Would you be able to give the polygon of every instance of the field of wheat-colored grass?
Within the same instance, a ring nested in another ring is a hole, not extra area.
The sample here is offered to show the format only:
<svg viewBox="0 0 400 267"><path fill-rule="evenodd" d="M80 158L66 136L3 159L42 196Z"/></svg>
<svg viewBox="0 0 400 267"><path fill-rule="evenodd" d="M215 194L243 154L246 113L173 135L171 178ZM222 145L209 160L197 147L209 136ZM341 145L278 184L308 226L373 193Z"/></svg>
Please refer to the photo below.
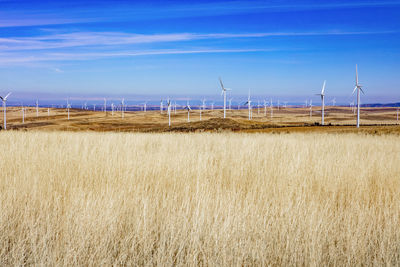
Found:
<svg viewBox="0 0 400 267"><path fill-rule="evenodd" d="M89 265L93 266L106 265L206 265L210 266L275 265L291 266L296 265L328 266L357 265L400 265L400 137L391 135L375 136L356 134L169 134L92 133L50 132L10 132L0 132L0 266L23 265Z"/></svg>

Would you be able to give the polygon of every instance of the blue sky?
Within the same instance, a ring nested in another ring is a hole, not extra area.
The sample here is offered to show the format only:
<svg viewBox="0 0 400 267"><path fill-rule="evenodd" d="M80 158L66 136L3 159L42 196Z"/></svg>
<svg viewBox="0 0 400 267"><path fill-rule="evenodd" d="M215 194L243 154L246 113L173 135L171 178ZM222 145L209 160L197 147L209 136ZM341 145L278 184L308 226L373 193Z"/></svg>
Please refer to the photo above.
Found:
<svg viewBox="0 0 400 267"><path fill-rule="evenodd" d="M118 96L139 95L144 97L166 95L185 97L208 96L219 97L220 90L218 80L220 75L226 86L233 89L232 96L244 97L250 88L253 95L286 99L290 101L309 99L318 102L317 95L323 82L327 80L326 92L329 98L337 97L340 102L352 101L351 92L354 86L355 64L359 65L360 81L365 87L365 102L389 102L400 101L400 1L359 0L355 1L145 1L14 1L0 0L0 92L15 91L17 96L41 93L51 93L57 95Z"/></svg>

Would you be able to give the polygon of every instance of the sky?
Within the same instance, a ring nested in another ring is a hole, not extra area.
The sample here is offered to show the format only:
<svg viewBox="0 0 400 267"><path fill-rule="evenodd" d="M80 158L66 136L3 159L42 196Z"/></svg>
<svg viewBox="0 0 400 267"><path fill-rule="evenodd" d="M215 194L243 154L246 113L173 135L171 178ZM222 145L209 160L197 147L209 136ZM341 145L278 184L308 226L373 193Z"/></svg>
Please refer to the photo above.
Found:
<svg viewBox="0 0 400 267"><path fill-rule="evenodd" d="M54 97L81 96L93 99L105 96L116 97L129 96L143 99L169 96L179 98L199 98L204 96L217 99L221 98L218 78L221 77L226 87L232 88L231 97L238 99L245 98L249 91L258 99L271 98L292 101L311 99L316 102L320 101L316 94L320 92L323 81L327 80L326 93L328 102L335 97L339 103L347 103L355 98L351 95L355 82L355 65L358 64L360 82L364 87L363 102L400 102L400 0L364 0L348 1L338 0L316 1L307 0L259 1L105 1L32 1L0 0L0 95L12 91L15 98L21 97L50 96Z"/></svg>

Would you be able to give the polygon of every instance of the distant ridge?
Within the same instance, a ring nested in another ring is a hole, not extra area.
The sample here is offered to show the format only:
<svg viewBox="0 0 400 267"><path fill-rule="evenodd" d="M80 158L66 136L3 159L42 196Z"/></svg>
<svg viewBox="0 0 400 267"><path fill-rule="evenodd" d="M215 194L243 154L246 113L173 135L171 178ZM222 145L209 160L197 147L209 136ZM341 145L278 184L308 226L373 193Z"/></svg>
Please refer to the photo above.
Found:
<svg viewBox="0 0 400 267"><path fill-rule="evenodd" d="M400 107L400 102L396 103L391 103L383 104L379 103L367 104L362 104L361 107Z"/></svg>

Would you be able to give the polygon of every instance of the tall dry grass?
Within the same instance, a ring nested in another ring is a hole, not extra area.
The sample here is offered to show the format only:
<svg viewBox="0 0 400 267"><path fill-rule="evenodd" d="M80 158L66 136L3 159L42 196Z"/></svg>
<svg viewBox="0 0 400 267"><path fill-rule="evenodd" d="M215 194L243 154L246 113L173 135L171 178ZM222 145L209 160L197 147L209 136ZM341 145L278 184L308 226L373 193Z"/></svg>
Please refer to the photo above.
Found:
<svg viewBox="0 0 400 267"><path fill-rule="evenodd" d="M400 138L395 136L334 135L314 134L268 135L258 134L154 134L1 132L0 140L0 265L167 265L310 265L314 266L335 265L400 265Z"/></svg>

